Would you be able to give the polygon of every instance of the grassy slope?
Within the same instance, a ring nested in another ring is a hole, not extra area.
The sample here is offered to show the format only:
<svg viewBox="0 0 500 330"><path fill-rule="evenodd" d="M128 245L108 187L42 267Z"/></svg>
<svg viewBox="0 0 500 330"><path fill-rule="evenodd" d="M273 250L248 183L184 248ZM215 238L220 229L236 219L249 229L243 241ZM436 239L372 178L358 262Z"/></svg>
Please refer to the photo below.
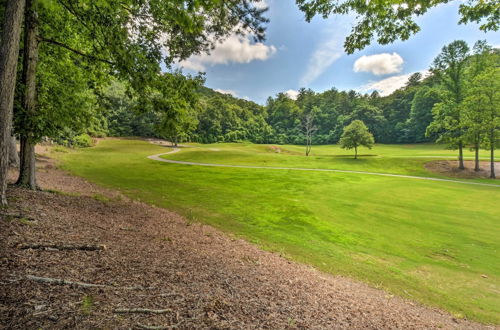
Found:
<svg viewBox="0 0 500 330"><path fill-rule="evenodd" d="M350 276L363 280L397 294L429 304L446 308L454 313L485 322L500 323L500 266L498 262L499 240L500 188L351 174L200 167L169 164L148 160L144 156L168 150L136 140L104 140L96 147L60 155L67 170L101 184L116 188L138 199L175 210L192 219L208 223L224 230L238 234L265 247L328 272ZM408 160L397 156L420 155L454 155L435 146L379 146L370 152L387 156L371 157L355 163L348 159L328 156L336 147L317 147L313 149L319 156L308 159L299 155L301 148L290 146L284 147L291 152L278 155L268 151L266 146L205 145L203 149L219 149L203 153L191 148L169 157L199 161L290 166L343 168L411 174L429 174L421 168L423 158Z"/></svg>

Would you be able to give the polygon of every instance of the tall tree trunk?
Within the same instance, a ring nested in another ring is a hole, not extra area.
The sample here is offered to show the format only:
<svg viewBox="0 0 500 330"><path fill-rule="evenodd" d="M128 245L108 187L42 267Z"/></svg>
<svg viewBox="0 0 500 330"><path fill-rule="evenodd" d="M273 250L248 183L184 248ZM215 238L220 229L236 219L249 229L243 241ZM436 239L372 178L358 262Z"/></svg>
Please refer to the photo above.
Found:
<svg viewBox="0 0 500 330"><path fill-rule="evenodd" d="M459 143L459 169L461 169L461 170L465 169L464 163L463 152L463 144L461 140Z"/></svg>
<svg viewBox="0 0 500 330"><path fill-rule="evenodd" d="M31 143L26 137L21 137L20 144L20 149L21 153L20 162L19 178L18 179L17 184L27 188L35 190L37 189L36 176L36 171L35 150L34 152L35 145Z"/></svg>
<svg viewBox="0 0 500 330"><path fill-rule="evenodd" d="M479 149L480 147L479 136L476 136L475 141L475 171L478 172L480 171L479 156Z"/></svg>
<svg viewBox="0 0 500 330"><path fill-rule="evenodd" d="M10 138L9 155L9 166L12 167L18 168L19 166L20 161L19 159L19 155L17 151L17 147L16 138L15 136L11 136Z"/></svg>
<svg viewBox="0 0 500 330"><path fill-rule="evenodd" d="M38 59L38 50L39 46L38 35L38 19L35 7L36 0L27 0L25 15L25 30L24 51L23 74L23 81L25 88L23 100L24 110L24 128L31 127L30 121L35 117L36 111L36 70ZM32 189L37 189L36 180L36 173L35 152L34 148L35 144L33 133L26 130L23 130L20 137L21 143L21 152L20 173L16 184Z"/></svg>
<svg viewBox="0 0 500 330"><path fill-rule="evenodd" d="M490 134L490 178L494 179L496 178L495 171L495 161L494 156L495 142L495 138L494 140L495 134L494 129L491 129Z"/></svg>
<svg viewBox="0 0 500 330"><path fill-rule="evenodd" d="M1 38L0 51L0 196L0 202L3 207L7 205L6 193L10 140L12 121L13 102L17 71L17 64L19 53L19 49L22 21L25 4L25 0L7 0L5 7L5 13Z"/></svg>

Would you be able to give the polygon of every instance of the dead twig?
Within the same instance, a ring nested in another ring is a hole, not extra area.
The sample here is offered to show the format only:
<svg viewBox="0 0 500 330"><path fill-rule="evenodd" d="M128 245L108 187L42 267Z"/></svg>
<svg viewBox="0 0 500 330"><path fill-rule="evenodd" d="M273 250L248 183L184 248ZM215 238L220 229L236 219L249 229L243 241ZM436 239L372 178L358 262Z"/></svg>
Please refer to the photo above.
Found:
<svg viewBox="0 0 500 330"><path fill-rule="evenodd" d="M159 309L159 310L143 308L133 308L129 309L125 308L119 308L121 309L116 309L115 308L114 313L126 314L124 313L131 313L150 314L164 314L172 311L172 309Z"/></svg>
<svg viewBox="0 0 500 330"><path fill-rule="evenodd" d="M120 287L108 285L77 282L61 279L42 277L35 276L31 275L26 275L26 279L40 283L44 283L60 285L65 285L78 286L86 288L110 288L114 289L133 290L151 290L155 288L151 287L132 286L126 287Z"/></svg>
<svg viewBox="0 0 500 330"><path fill-rule="evenodd" d="M46 244L41 243L37 244L22 244L18 245L18 249L39 249L46 250L44 249L51 250L72 250L93 251L101 251L106 249L106 245L93 245L85 244L81 245L73 244L66 244L50 243Z"/></svg>

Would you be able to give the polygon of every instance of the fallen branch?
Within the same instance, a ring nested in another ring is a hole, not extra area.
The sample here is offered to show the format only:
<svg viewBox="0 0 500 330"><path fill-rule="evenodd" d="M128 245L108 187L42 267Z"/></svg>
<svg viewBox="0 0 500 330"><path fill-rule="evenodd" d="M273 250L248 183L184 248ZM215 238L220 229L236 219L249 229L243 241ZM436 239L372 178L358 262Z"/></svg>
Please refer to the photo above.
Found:
<svg viewBox="0 0 500 330"><path fill-rule="evenodd" d="M77 282L61 279L42 277L35 276L31 275L26 275L26 279L37 282L42 283L54 284L61 285L65 285L78 286L86 288L107 288L127 290L149 290L156 289L153 287L146 287L136 286L120 287L108 285Z"/></svg>
<svg viewBox="0 0 500 330"><path fill-rule="evenodd" d="M68 250L72 250L93 251L99 251L107 249L104 245L90 245L86 244L82 245L72 244L64 244L50 243L48 244L22 244L18 245L18 248L23 249L39 249Z"/></svg>
<svg viewBox="0 0 500 330"><path fill-rule="evenodd" d="M162 309L158 310L142 308L138 308L126 309L122 308L120 309L116 309L115 308L114 313L126 314L124 313L132 313L151 314L164 314L172 311L172 309Z"/></svg>
<svg viewBox="0 0 500 330"><path fill-rule="evenodd" d="M70 285L79 286L87 288L100 288L107 287L109 286L99 284L95 284L79 282L67 281L69 280L51 278L41 277L29 275L25 277L29 280L41 283L45 283L61 285Z"/></svg>

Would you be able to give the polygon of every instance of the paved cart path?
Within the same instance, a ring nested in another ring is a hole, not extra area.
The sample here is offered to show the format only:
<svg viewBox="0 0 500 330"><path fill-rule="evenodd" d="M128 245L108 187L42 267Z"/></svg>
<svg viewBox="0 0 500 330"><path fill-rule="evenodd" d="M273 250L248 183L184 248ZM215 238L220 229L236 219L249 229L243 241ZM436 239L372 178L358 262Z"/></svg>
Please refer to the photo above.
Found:
<svg viewBox="0 0 500 330"><path fill-rule="evenodd" d="M173 160L162 158L163 156L179 152L182 149L176 148L172 148L172 150L168 152L148 156L149 159L167 163L176 164L197 166L216 167L236 168L255 169L284 170L307 171L328 172L370 175L401 178L432 181L445 182L482 186L486 186L500 188L500 185L494 184L475 182L429 177L414 176L408 175L373 172L349 170L330 169L310 168L279 167L262 166L242 165L219 164L207 163L200 163L194 162Z"/></svg>

